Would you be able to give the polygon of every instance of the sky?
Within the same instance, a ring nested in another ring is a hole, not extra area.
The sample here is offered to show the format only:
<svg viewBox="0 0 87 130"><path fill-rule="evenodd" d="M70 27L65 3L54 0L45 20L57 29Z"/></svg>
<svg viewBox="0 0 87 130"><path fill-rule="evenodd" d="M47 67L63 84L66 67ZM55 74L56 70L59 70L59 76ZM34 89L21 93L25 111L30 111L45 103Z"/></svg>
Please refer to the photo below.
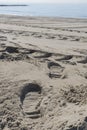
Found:
<svg viewBox="0 0 87 130"><path fill-rule="evenodd" d="M36 3L38 2L43 3L41 2L45 3L43 2L47 3L45 2L49 3L47 2L52 3L87 3L87 0L0 0L0 3L7 3L5 4L12 3Z"/></svg>

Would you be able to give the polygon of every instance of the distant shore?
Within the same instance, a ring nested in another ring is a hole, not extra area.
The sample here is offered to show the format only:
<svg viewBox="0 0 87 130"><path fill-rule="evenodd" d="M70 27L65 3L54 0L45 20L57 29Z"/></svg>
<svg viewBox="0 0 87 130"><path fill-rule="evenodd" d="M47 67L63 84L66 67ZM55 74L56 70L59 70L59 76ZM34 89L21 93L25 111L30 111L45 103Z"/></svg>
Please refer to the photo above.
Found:
<svg viewBox="0 0 87 130"><path fill-rule="evenodd" d="M18 5L20 4L15 4L9 5L5 4L1 4L0 6L27 6L29 5L22 4Z"/></svg>

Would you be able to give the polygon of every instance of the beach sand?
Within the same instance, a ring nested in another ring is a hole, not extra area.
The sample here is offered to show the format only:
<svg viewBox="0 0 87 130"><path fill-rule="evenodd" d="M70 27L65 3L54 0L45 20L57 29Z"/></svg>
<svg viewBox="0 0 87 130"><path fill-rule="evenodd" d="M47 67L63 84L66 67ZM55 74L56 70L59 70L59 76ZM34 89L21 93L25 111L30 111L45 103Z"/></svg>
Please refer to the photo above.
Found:
<svg viewBox="0 0 87 130"><path fill-rule="evenodd" d="M4 15L0 15L0 130L87 130L87 20L85 19L51 18L43 17L24 17Z"/></svg>

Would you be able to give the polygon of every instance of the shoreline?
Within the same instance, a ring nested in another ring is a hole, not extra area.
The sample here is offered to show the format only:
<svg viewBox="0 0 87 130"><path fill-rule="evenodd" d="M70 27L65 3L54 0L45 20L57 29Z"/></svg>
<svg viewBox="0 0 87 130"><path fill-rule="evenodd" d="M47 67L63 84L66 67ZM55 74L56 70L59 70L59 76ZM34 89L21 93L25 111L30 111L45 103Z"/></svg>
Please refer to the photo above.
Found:
<svg viewBox="0 0 87 130"><path fill-rule="evenodd" d="M66 17L52 16L34 16L24 15L10 14L0 14L0 16L6 16L11 17L15 17L19 18L17 17L24 18L45 18L52 19L50 18L57 19L67 19L76 20L74 19L81 20L87 20L87 18L85 17L80 18L82 17Z"/></svg>

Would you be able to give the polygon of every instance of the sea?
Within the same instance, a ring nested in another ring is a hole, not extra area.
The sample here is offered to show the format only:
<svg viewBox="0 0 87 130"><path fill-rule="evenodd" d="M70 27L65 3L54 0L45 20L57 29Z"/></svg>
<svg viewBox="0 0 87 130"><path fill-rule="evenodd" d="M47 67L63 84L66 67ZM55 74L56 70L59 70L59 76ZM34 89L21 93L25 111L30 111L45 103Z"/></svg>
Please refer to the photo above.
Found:
<svg viewBox="0 0 87 130"><path fill-rule="evenodd" d="M12 15L27 16L35 16L50 17L61 17L76 18L87 18L87 3L83 4L82 3L80 4L81 3L75 4L53 4L55 3L48 4L44 4L46 3L42 4L41 3L35 4L36 3L32 4L31 3L29 4L28 2L27 6L0 6L0 14L8 14Z"/></svg>

